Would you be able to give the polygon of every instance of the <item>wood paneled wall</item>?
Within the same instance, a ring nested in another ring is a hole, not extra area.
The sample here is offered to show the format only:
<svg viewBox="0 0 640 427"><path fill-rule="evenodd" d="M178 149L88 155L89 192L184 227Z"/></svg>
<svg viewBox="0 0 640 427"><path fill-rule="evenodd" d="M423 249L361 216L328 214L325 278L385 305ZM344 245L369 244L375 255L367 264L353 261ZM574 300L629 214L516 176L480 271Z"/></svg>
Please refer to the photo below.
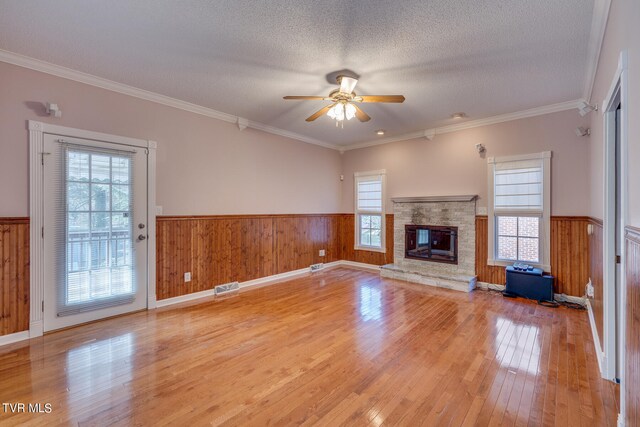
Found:
<svg viewBox="0 0 640 427"><path fill-rule="evenodd" d="M505 272L505 268L501 266L491 266L487 264L488 256L488 220L487 216L476 216L476 274L478 277L478 281L494 284L500 284L504 285L506 281Z"/></svg>
<svg viewBox="0 0 640 427"><path fill-rule="evenodd" d="M627 226L626 230L626 292L627 296L626 315L626 347L625 351L626 363L625 369L626 399L626 426L633 427L640 427L640 229Z"/></svg>
<svg viewBox="0 0 640 427"><path fill-rule="evenodd" d="M354 214L322 214L318 215L257 215L235 216L157 217L157 299L164 299L210 289L216 285L236 281L245 281L304 268L315 263L345 260L380 265L393 262L393 215L386 215L386 253L354 250ZM191 272L191 282L184 283L184 272ZM318 255L321 249L326 251L324 258Z"/></svg>
<svg viewBox="0 0 640 427"><path fill-rule="evenodd" d="M1 309L0 318L0 335L4 335L29 330L29 322L29 222L29 218L0 218L0 305Z"/></svg>
<svg viewBox="0 0 640 427"><path fill-rule="evenodd" d="M240 215L189 217L159 217L157 223L157 298L163 299L209 289L216 285L236 280L245 281L308 267L312 263L346 260L381 265L393 262L393 215L386 215L386 253L354 250L354 214L322 214L318 215ZM598 317L598 302L602 295L601 251L602 245L602 226L595 221L594 235L586 237L586 224L591 220L581 217L552 217L552 251L553 273L557 278L555 291L580 297L590 275L597 291L593 309ZM29 218L0 218L0 266L1 302L0 335L27 330L29 322ZM476 217L476 267L479 280L492 283L504 283L504 268L486 266L487 252L487 217ZM192 274L192 282L184 283L183 274L189 270ZM327 255L320 257L318 253L320 249L325 249Z"/></svg>
<svg viewBox="0 0 640 427"><path fill-rule="evenodd" d="M551 262L551 273L555 278L556 293L562 293L573 296L581 297L585 295L585 287L589 279L588 272L589 259L588 252L588 238L587 227L589 223L589 217L557 217L551 217L551 252L550 256Z"/></svg>
<svg viewBox="0 0 640 427"><path fill-rule="evenodd" d="M355 240L355 222L353 214L341 214L339 217L339 231L338 235L339 253L340 259L376 265L381 265L393 263L394 238L393 221L393 214L387 214L385 223L386 231L385 235L386 251L385 253L370 251L354 250Z"/></svg>
<svg viewBox="0 0 640 427"><path fill-rule="evenodd" d="M583 296L585 286L588 281L588 268L589 267L587 225L590 219L586 217L551 217L551 263L552 269L551 274L555 276L554 292L575 296ZM486 216L476 216L476 272L479 281L496 284L505 284L505 267L487 265L488 237L488 220Z"/></svg>
<svg viewBox="0 0 640 427"><path fill-rule="evenodd" d="M246 281L307 267L315 263L335 261L339 259L338 233L341 215L252 215L245 216L167 217L159 217L157 221L157 300L210 289L216 285L236 281ZM184 272L191 272L192 282L184 282ZM326 253L324 257L319 256L319 249L325 249Z"/></svg>
<svg viewBox="0 0 640 427"><path fill-rule="evenodd" d="M589 277L591 278L594 289L594 297L590 299L591 306L593 313L601 348L604 348L603 341L604 333L603 329L604 325L604 320L603 289L604 285L603 276L603 223L600 219L590 218L589 221L593 228L593 233L588 236L588 254L589 259L588 270Z"/></svg>

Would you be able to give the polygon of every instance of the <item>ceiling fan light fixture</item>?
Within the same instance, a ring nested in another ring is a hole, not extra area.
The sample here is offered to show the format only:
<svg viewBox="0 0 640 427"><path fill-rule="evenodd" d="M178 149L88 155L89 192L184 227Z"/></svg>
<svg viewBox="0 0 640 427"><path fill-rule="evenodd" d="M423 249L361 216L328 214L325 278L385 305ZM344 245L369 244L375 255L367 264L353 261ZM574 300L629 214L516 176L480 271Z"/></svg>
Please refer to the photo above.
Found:
<svg viewBox="0 0 640 427"><path fill-rule="evenodd" d="M345 110L345 116L347 120L350 120L355 117L356 113L356 111L355 107L351 103L347 103L344 108Z"/></svg>
<svg viewBox="0 0 640 427"><path fill-rule="evenodd" d="M345 118L345 114L344 107L342 103L336 103L327 113L327 115L331 118L339 122L344 120Z"/></svg>
<svg viewBox="0 0 640 427"><path fill-rule="evenodd" d="M352 104L348 103L339 102L330 109L327 113L329 117L339 122L346 120L350 120L355 117L356 113L356 109Z"/></svg>

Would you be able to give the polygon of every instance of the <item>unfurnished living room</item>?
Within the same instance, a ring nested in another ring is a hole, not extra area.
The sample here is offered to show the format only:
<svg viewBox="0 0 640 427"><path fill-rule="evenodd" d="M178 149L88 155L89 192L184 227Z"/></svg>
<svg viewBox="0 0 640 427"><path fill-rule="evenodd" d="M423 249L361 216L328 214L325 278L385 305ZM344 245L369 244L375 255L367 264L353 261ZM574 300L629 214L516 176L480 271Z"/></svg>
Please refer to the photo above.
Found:
<svg viewBox="0 0 640 427"><path fill-rule="evenodd" d="M640 1L636 0L316 0L56 0L0 0L0 425L237 426L640 426Z"/></svg>

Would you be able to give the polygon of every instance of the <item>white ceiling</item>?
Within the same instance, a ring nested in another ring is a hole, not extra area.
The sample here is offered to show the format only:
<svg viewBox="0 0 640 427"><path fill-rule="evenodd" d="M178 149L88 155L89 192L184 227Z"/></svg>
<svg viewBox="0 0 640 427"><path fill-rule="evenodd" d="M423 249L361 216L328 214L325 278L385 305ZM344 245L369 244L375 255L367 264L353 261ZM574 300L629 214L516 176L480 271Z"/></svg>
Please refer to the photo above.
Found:
<svg viewBox="0 0 640 427"><path fill-rule="evenodd" d="M95 1L79 0L35 1L0 0L0 48L293 132L336 145L345 146L375 139L374 130L384 128L390 137L453 123L448 115L462 110L473 120L581 98L587 71L587 53L594 0L407 0L403 1L367 0L240 0L202 1L144 0ZM373 119L368 123L348 122L339 130L327 116L308 124L304 119L326 103L315 101L283 101L283 95L326 95L335 87L326 80L327 73L346 68L360 74L357 94L404 94L405 104L363 104L363 108Z"/></svg>

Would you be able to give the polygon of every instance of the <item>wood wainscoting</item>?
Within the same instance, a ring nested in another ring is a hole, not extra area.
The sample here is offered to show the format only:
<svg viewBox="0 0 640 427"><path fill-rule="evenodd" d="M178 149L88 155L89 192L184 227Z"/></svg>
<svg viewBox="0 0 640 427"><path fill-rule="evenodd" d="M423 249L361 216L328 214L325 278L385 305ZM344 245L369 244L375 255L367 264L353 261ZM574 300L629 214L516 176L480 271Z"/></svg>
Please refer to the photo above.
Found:
<svg viewBox="0 0 640 427"><path fill-rule="evenodd" d="M386 249L385 253L379 252L359 250L355 250L355 218L354 214L339 214L339 225L338 242L340 250L340 259L375 265L383 265L393 263L394 241L394 218L393 214L386 214L385 231L385 243Z"/></svg>
<svg viewBox="0 0 640 427"><path fill-rule="evenodd" d="M210 289L215 285L235 281L245 281L305 268L314 263L344 260L379 265L393 263L393 214L386 215L386 253L354 250L354 214L293 214L289 215L225 215L219 216L157 217L157 299L164 299ZM582 297L584 285L591 276L597 293L593 309L598 317L598 295L602 296L602 270L600 253L602 246L602 226L597 221L582 217L552 217L552 249L553 273L556 277L556 292ZM2 256L0 266L1 303L0 336L29 329L29 218L0 218L0 252ZM476 220L476 270L481 282L504 283L504 268L487 266L487 217L478 216ZM586 225L590 222L596 224L593 235L586 236ZM184 283L184 272L192 272L192 282ZM323 258L319 256L320 248L327 252Z"/></svg>
<svg viewBox="0 0 640 427"><path fill-rule="evenodd" d="M241 282L306 268L313 264L345 260L377 265L393 262L393 215L386 215L386 253L354 250L355 223L353 214L293 214L288 215L231 215L209 216L165 216L157 218L157 263L156 267L157 281L157 299L160 300L211 289L216 285L237 281ZM191 272L191 282L184 283L184 272ZM318 255L321 249L326 251L324 258Z"/></svg>
<svg viewBox="0 0 640 427"><path fill-rule="evenodd" d="M640 427L640 228L626 227L625 231L626 243L626 296L627 300L626 309L626 346L625 353L626 363L625 367L626 427Z"/></svg>
<svg viewBox="0 0 640 427"><path fill-rule="evenodd" d="M600 348L604 348L603 338L604 336L604 307L603 300L604 296L603 291L604 286L603 275L603 221L595 218L589 218L589 222L593 229L593 233L588 236L588 250L589 256L588 273L594 288L594 297L590 298L591 308L593 312Z"/></svg>
<svg viewBox="0 0 640 427"><path fill-rule="evenodd" d="M340 216L331 214L319 215L225 215L219 216L157 217L157 299L159 300L211 289L216 285L237 281L241 282L304 268L316 263L336 261L340 259L338 240ZM184 272L191 272L191 282L184 283ZM324 257L318 256L321 249L327 251Z"/></svg>
<svg viewBox="0 0 640 427"><path fill-rule="evenodd" d="M0 218L0 306L2 310L0 314L0 335L5 335L29 330L29 251L30 245L29 218Z"/></svg>
<svg viewBox="0 0 640 427"><path fill-rule="evenodd" d="M589 263L587 225L589 221L589 217L573 216L553 216L551 220L551 274L555 276L554 293L580 297L584 296L586 284L589 276L588 267ZM505 267L487 265L488 231L488 221L487 216L476 216L476 272L479 281L488 283L499 284L505 284Z"/></svg>

